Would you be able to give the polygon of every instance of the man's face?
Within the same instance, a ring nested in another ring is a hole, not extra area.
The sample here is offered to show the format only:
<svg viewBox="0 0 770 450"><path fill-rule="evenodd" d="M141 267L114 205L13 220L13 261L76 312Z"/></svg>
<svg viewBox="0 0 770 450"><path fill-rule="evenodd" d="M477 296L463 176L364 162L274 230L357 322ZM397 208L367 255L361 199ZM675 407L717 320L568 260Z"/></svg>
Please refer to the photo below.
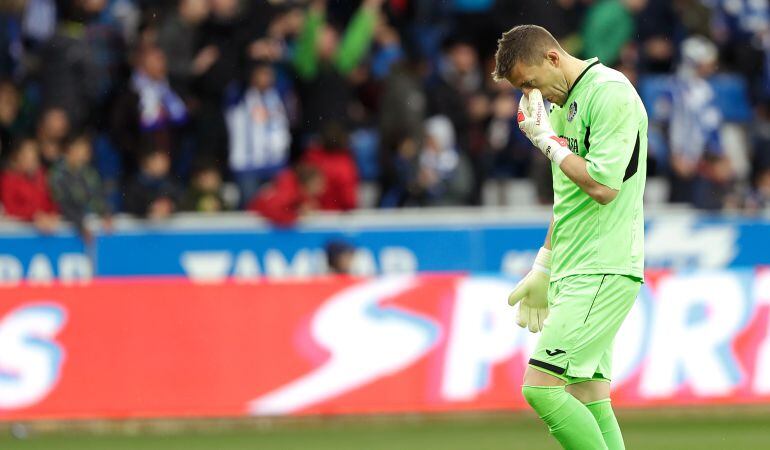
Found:
<svg viewBox="0 0 770 450"><path fill-rule="evenodd" d="M336 270L337 268L338 273L345 274L351 274L353 267L353 262L355 254L353 251L347 251L338 256Z"/></svg>
<svg viewBox="0 0 770 450"><path fill-rule="evenodd" d="M559 68L559 61L558 57L550 56L546 59L543 59L541 65L529 65L523 62L517 62L508 76L509 82L515 87L519 89L527 95L533 89L539 89L544 99L561 106L566 102L569 89L563 73Z"/></svg>
<svg viewBox="0 0 770 450"><path fill-rule="evenodd" d="M144 171L149 175L156 178L161 178L168 175L170 167L170 160L168 155L163 152L156 152L146 158L144 164Z"/></svg>
<svg viewBox="0 0 770 450"><path fill-rule="evenodd" d="M19 110L20 104L20 100L18 92L13 85L9 83L0 84L0 122L9 125L15 120Z"/></svg>
<svg viewBox="0 0 770 450"><path fill-rule="evenodd" d="M473 71L478 66L478 57L474 48L467 44L459 44L452 48L449 56L452 63L460 74L465 74Z"/></svg>
<svg viewBox="0 0 770 450"><path fill-rule="evenodd" d="M196 24L201 22L208 17L210 10L209 2L206 0L185 0L180 3L180 14L189 21Z"/></svg>
<svg viewBox="0 0 770 450"><path fill-rule="evenodd" d="M205 192L209 192L213 193L218 192L222 184L221 177L218 171L212 168L201 172L197 174L195 183L197 187L201 190Z"/></svg>
<svg viewBox="0 0 770 450"><path fill-rule="evenodd" d="M267 90L273 86L275 81L274 69L270 66L263 66L256 68L252 71L251 84L252 86L261 91Z"/></svg>
<svg viewBox="0 0 770 450"><path fill-rule="evenodd" d="M91 144L86 138L81 138L71 143L67 153L66 158L69 162L71 166L77 167L81 167L85 165L90 161L91 155Z"/></svg>
<svg viewBox="0 0 770 450"><path fill-rule="evenodd" d="M107 3L106 0L81 0L80 4L82 9L91 14L97 14L101 12L105 8Z"/></svg>
<svg viewBox="0 0 770 450"><path fill-rule="evenodd" d="M33 173L37 171L39 167L39 157L37 143L33 140L25 140L15 160L16 168L18 170L25 173Z"/></svg>
<svg viewBox="0 0 770 450"><path fill-rule="evenodd" d="M332 58L338 47L339 43L339 37L335 29L330 26L324 26L321 31L320 35L317 42L319 57L324 60Z"/></svg>
<svg viewBox="0 0 770 450"><path fill-rule="evenodd" d="M238 12L239 4L239 0L209 0L210 9L213 13L216 16L223 19L228 19L234 17Z"/></svg>
<svg viewBox="0 0 770 450"><path fill-rule="evenodd" d="M165 54L159 49L149 49L144 56L144 60L143 69L148 76L156 80L164 80L167 75L167 67Z"/></svg>
<svg viewBox="0 0 770 450"><path fill-rule="evenodd" d="M69 119L67 114L63 109L53 108L45 112L41 121L40 129L40 133L44 139L52 139L56 140L61 139L69 133L70 129Z"/></svg>

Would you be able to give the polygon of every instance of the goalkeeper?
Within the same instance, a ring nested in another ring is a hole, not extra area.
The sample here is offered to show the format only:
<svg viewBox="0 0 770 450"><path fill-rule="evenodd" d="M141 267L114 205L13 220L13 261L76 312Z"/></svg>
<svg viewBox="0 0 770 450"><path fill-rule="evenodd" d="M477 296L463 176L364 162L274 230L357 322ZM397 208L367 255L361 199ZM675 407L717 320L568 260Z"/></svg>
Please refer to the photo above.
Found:
<svg viewBox="0 0 770 450"><path fill-rule="evenodd" d="M645 183L647 148L647 116L642 103L633 86L623 74L602 65L595 59L584 61L567 54L547 30L533 25L520 25L506 32L498 42L494 80L505 79L523 92L517 117L520 129L551 161L554 192L553 216L544 245L537 255L534 267L509 296L509 305L520 303L518 323L533 332L543 331L525 373L522 392L526 400L548 426L551 433L567 450L624 449L623 438L610 403L612 346L615 335L633 305L643 280L643 194ZM544 97L551 103L550 115L546 109Z"/></svg>

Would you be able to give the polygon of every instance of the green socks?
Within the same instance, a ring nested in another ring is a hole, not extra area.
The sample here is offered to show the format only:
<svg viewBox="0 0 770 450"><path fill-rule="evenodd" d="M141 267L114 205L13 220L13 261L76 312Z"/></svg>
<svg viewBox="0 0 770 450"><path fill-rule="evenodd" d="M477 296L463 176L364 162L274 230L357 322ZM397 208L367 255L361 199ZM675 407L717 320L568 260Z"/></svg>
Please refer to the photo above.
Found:
<svg viewBox="0 0 770 450"><path fill-rule="evenodd" d="M606 399L588 403L584 405L560 386L530 386L524 385L521 390L527 401L538 414L547 424L550 432L561 444L566 450L592 450L596 449L619 450L625 449L622 435L618 423L611 406L610 399Z"/></svg>
<svg viewBox="0 0 770 450"><path fill-rule="evenodd" d="M622 435L618 423L611 406L610 399L605 399L594 402L587 403L585 405L594 417L600 429L607 447L610 450L624 450L625 448Z"/></svg>
<svg viewBox="0 0 770 450"><path fill-rule="evenodd" d="M586 406L566 391L564 386L533 386L523 385L522 390L523 396L540 417L548 426L550 432L561 444L565 450L608 450L603 434L598 422ZM617 430L617 435L620 439L621 447L610 447L613 449L622 448L622 439L611 409L607 403L608 409ZM599 401L591 405L598 406Z"/></svg>

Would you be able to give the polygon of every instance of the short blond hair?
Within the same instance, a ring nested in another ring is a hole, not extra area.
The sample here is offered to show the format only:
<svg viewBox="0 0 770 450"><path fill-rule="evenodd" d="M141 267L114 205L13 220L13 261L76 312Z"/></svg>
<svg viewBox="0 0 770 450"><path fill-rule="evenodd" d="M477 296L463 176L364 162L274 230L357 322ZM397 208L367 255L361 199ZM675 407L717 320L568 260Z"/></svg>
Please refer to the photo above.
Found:
<svg viewBox="0 0 770 450"><path fill-rule="evenodd" d="M563 52L562 48L553 35L544 28L536 25L518 25L503 34L498 41L498 47L495 55L496 65L492 75L495 81L505 80L517 62L521 61L529 65L539 64L545 57L547 51L553 47Z"/></svg>

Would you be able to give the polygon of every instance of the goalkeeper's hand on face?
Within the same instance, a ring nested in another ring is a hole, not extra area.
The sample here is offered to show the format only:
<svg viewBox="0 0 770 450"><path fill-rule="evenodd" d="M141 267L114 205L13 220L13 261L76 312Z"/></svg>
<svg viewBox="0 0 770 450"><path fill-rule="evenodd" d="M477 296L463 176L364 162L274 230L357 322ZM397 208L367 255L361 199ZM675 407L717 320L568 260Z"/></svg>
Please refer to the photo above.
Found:
<svg viewBox="0 0 770 450"><path fill-rule="evenodd" d="M538 253L532 269L516 286L508 298L508 305L513 306L519 303L519 307L517 315L517 324L523 328L527 328L534 333L542 330L544 321L548 314L548 305L547 294L550 281L551 251L545 248L541 248Z"/></svg>
<svg viewBox="0 0 770 450"><path fill-rule="evenodd" d="M568 147L566 139L557 137L550 123L549 117L541 93L538 89L532 89L529 94L522 95L519 104L519 108L517 114L517 121L520 129L530 141L544 153L544 155L559 165L566 157L572 153Z"/></svg>

